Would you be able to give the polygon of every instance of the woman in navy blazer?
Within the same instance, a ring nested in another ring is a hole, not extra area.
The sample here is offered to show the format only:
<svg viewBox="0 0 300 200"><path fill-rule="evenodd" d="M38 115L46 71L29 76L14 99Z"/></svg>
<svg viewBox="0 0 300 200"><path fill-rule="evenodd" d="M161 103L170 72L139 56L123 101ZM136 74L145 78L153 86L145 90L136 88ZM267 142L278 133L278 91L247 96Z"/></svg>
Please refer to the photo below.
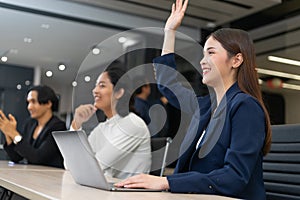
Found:
<svg viewBox="0 0 300 200"><path fill-rule="evenodd" d="M194 93L181 85L174 70L176 68L174 55L175 37L175 32L182 20L189 1L178 0L172 8L172 12L165 26L165 38L161 57L154 59L156 75L160 90L170 103L184 111L193 114L189 128L181 146L179 158L173 175L165 177L156 177L144 174L128 178L116 185L131 188L136 187L162 189L177 193L197 193L214 194L246 199L265 199L265 194L262 165L263 157L269 151L271 138L270 119L267 111L263 103L258 81L253 44L249 36L245 31L227 28L218 30L209 36L204 47L204 56L200 63L203 73L203 83L214 89L213 94L203 97L196 97Z"/></svg>

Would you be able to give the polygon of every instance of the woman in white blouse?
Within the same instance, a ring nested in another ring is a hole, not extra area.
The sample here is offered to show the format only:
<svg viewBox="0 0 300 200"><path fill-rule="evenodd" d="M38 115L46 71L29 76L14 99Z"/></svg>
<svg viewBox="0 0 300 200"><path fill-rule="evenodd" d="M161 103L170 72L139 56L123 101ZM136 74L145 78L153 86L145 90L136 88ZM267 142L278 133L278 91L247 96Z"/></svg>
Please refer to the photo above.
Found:
<svg viewBox="0 0 300 200"><path fill-rule="evenodd" d="M129 105L130 94L125 85L125 81L120 81L125 72L121 68L110 66L104 72L99 75L94 90L93 88L94 105L90 104L82 105L76 108L71 128L75 130L80 129L83 123L89 120L91 116L95 113L97 109L101 109L107 117L107 120L98 124L91 133L88 138L91 146L99 163L107 176L124 179L138 173L149 173L151 165L151 158L150 135L148 128L142 119L132 112L130 112Z"/></svg>

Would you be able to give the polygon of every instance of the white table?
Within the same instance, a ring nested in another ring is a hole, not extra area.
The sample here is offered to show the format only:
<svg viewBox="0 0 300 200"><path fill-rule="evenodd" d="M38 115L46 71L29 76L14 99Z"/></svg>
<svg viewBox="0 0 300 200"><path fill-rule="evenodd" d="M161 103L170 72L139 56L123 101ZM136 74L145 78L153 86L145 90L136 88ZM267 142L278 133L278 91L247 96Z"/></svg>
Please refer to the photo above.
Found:
<svg viewBox="0 0 300 200"><path fill-rule="evenodd" d="M54 200L58 199L67 200L81 200L86 199L91 200L95 199L108 200L142 200L154 200L158 199L171 200L200 200L202 199L207 200L211 199L215 200L222 199L232 199L230 198L213 195L191 194L175 194L167 192L112 192L79 185L75 183L69 171L50 167L31 165L16 165L10 166L7 161L0 161L0 186L19 194L20 195L33 200L47 199Z"/></svg>

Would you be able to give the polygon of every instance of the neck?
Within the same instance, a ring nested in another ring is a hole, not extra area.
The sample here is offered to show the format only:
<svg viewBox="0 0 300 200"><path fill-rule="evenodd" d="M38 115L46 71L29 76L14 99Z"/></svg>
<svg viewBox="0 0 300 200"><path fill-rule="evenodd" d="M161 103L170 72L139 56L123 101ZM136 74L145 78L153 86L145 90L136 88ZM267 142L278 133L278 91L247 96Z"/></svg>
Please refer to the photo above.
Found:
<svg viewBox="0 0 300 200"><path fill-rule="evenodd" d="M45 125L51 118L53 116L52 111L48 111L50 112L47 112L42 116L38 119L37 118L38 124L38 126L40 126L44 127Z"/></svg>
<svg viewBox="0 0 300 200"><path fill-rule="evenodd" d="M105 111L103 111L105 115L108 119L112 118L113 116L117 114L116 110L110 110L112 109Z"/></svg>
<svg viewBox="0 0 300 200"><path fill-rule="evenodd" d="M142 93L138 94L135 96L141 99L146 100L147 100L147 95Z"/></svg>
<svg viewBox="0 0 300 200"><path fill-rule="evenodd" d="M224 83L218 86L214 87L214 90L216 94L217 102L217 106L219 105L223 97L227 91L234 83L235 82L231 82L225 83L224 81Z"/></svg>

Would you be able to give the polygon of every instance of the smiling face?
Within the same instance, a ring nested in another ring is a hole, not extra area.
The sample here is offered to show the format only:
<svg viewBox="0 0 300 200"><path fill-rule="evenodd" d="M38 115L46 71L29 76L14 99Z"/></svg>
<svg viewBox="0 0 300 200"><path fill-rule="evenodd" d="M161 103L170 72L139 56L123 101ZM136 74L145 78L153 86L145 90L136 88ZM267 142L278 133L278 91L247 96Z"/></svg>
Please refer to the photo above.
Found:
<svg viewBox="0 0 300 200"><path fill-rule="evenodd" d="M209 37L205 44L203 54L204 52L204 56L200 63L203 73L203 77L202 82L205 84L214 88L222 86L231 85L236 81L236 70L233 70L232 65L232 59L228 57L228 53L227 52L222 46L219 42L212 37Z"/></svg>
<svg viewBox="0 0 300 200"><path fill-rule="evenodd" d="M52 104L51 102L44 104L40 104L38 101L38 92L34 90L33 90L29 92L27 96L27 102L28 104L27 108L31 116L31 118L37 119L38 120L44 116L49 112L52 112L51 108Z"/></svg>
<svg viewBox="0 0 300 200"><path fill-rule="evenodd" d="M93 90L94 102L94 106L99 109L100 109L106 113L107 112L111 112L113 108L112 104L115 100L113 97L113 92L114 86L111 82L110 78L107 72L102 72L104 73L101 73L97 80L95 87Z"/></svg>

